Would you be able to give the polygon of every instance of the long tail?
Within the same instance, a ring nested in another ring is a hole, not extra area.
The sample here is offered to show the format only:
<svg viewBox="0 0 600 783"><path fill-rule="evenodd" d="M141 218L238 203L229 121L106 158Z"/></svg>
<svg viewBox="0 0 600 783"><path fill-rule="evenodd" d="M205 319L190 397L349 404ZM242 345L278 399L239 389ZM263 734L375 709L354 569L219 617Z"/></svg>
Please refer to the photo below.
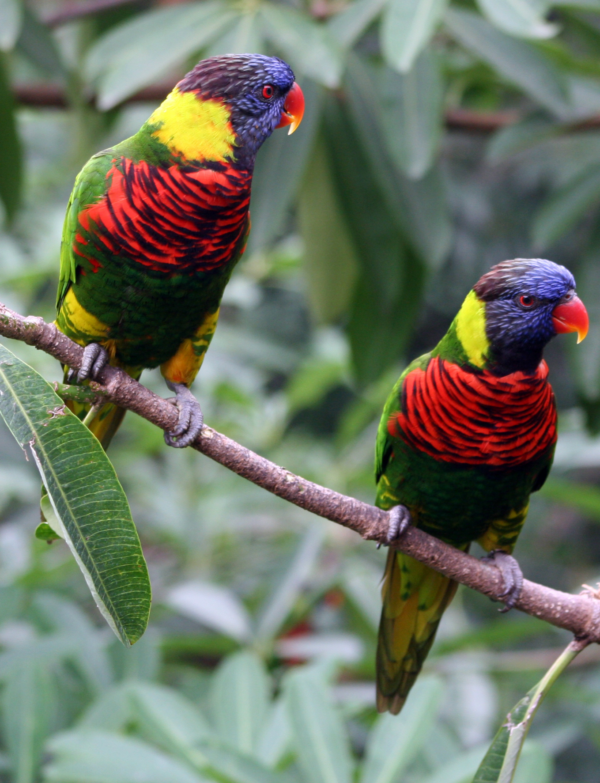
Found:
<svg viewBox="0 0 600 783"><path fill-rule="evenodd" d="M383 604L379 630L377 657L377 708L379 712L399 713L432 645L442 615L454 596L458 585L453 581L406 555L394 550L389 550L382 590Z"/></svg>

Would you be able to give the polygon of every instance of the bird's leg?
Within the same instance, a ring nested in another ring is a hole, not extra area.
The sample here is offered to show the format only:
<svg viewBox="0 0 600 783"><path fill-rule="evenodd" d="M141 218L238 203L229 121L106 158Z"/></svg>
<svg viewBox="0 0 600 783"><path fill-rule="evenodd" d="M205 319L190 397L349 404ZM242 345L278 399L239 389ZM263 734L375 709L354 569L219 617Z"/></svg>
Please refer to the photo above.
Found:
<svg viewBox="0 0 600 783"><path fill-rule="evenodd" d="M85 347L79 372L70 368L66 378L66 383L72 383L76 382L81 383L87 379L96 380L99 374L109 361L109 355L105 348L98 343L91 343Z"/></svg>
<svg viewBox="0 0 600 783"><path fill-rule="evenodd" d="M164 437L167 445L178 448L184 448L191 444L196 438L203 426L203 416L200 405L192 393L185 384L166 381L168 387L176 393L175 403L179 409L179 421L174 429L165 432Z"/></svg>
<svg viewBox="0 0 600 783"><path fill-rule="evenodd" d="M499 610L502 614L513 608L520 596L522 590L524 578L520 567L516 559L511 555L501 550L493 550L481 559L488 562L496 566L501 572L504 582L504 590L499 596L504 600L505 606Z"/></svg>
<svg viewBox="0 0 600 783"><path fill-rule="evenodd" d="M385 544L389 545L393 543L403 535L409 526L411 521L410 513L406 507L402 505L396 505L388 513L388 527ZM381 546L380 541L377 548Z"/></svg>

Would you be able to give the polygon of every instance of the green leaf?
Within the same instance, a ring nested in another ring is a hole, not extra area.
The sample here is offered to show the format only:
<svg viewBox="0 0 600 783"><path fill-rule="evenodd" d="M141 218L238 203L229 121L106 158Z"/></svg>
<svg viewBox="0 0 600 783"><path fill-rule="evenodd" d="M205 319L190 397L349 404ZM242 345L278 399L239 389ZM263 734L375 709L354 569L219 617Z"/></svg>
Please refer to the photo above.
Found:
<svg viewBox="0 0 600 783"><path fill-rule="evenodd" d="M510 125L496 132L492 137L486 149L486 159L493 164L502 162L514 155L521 153L561 133L561 126L546 117L533 116Z"/></svg>
<svg viewBox="0 0 600 783"><path fill-rule="evenodd" d="M404 75L387 68L378 71L383 125L388 148L395 161L410 179L420 179L430 169L439 147L442 131L443 92L441 76L436 56L427 50L418 57L410 71Z"/></svg>
<svg viewBox="0 0 600 783"><path fill-rule="evenodd" d="M207 760L210 769L214 771L218 780L224 779L233 783L282 783L282 777L268 768L251 756L243 753L228 745L217 740L205 740L199 744L200 750Z"/></svg>
<svg viewBox="0 0 600 783"><path fill-rule="evenodd" d="M52 758L44 769L43 780L47 783L136 783L205 783L207 778L193 771L186 765L158 751L149 745L136 739L98 731L73 731L54 736L47 745Z"/></svg>
<svg viewBox="0 0 600 783"><path fill-rule="evenodd" d="M330 18L326 24L331 33L342 46L349 48L353 46L384 7L388 0L355 0L338 13Z"/></svg>
<svg viewBox="0 0 600 783"><path fill-rule="evenodd" d="M19 0L0 0L0 51L7 51L12 49L19 35L22 21L22 7Z"/></svg>
<svg viewBox="0 0 600 783"><path fill-rule="evenodd" d="M491 745L473 779L472 783L513 783L519 758L533 719L542 702L552 685L581 650L573 641L563 652L536 686L531 689L511 710L493 740ZM542 783L543 777L538 783Z"/></svg>
<svg viewBox="0 0 600 783"><path fill-rule="evenodd" d="M410 71L418 55L427 44L443 14L447 4L447 0L390 0L386 6L382 20L381 43L383 54L389 65L404 73Z"/></svg>
<svg viewBox="0 0 600 783"><path fill-rule="evenodd" d="M224 660L215 672L212 679L210 697L215 727L217 732L222 739L241 751L250 754L256 751L257 739L267 712L269 701L270 682L262 662L256 655L248 651L243 651L230 656Z"/></svg>
<svg viewBox="0 0 600 783"><path fill-rule="evenodd" d="M264 25L264 35L284 56L295 69L327 87L334 88L339 85L342 71L342 61L341 50L337 42L324 25L319 25L304 14L288 6L280 5L265 2L260 5L260 12Z"/></svg>
<svg viewBox="0 0 600 783"><path fill-rule="evenodd" d="M103 631L95 627L81 608L74 603L58 595L46 591L35 595L32 605L34 611L52 631L72 636L77 641L76 654L73 658L74 666L81 674L92 693L99 694L112 684L114 677L111 662L107 653Z"/></svg>
<svg viewBox="0 0 600 783"><path fill-rule="evenodd" d="M394 716L388 713L380 716L374 726L369 737L362 775L360 779L361 783L395 783L423 745L431 736L431 729L436 717L444 690L441 680L433 677L420 677L406 705L399 716Z"/></svg>
<svg viewBox="0 0 600 783"><path fill-rule="evenodd" d="M254 11L240 14L239 18L218 37L212 43L206 52L207 57L224 54L246 53L261 52L263 48L262 33L258 12Z"/></svg>
<svg viewBox="0 0 600 783"><path fill-rule="evenodd" d="M347 312L354 293L359 264L357 253L347 219L337 193L330 160L325 142L321 137L315 145L305 173L298 206L299 225L304 247L303 257L308 284L308 297L312 312L320 323L331 323Z"/></svg>
<svg viewBox="0 0 600 783"><path fill-rule="evenodd" d="M298 191L308 161L312 159L312 152L319 122L323 91L312 82L307 82L302 84L306 102L306 108L301 127L290 137L283 129L276 130L258 152L252 183L251 212L252 226L247 253L267 249L281 234L285 226L285 222Z"/></svg>
<svg viewBox="0 0 600 783"><path fill-rule="evenodd" d="M436 769L431 775L419 783L471 783L473 777L485 753L486 748L482 745L467 751L459 754L448 761Z"/></svg>
<svg viewBox="0 0 600 783"><path fill-rule="evenodd" d="M364 152L366 169L375 179L387 206L388 212L401 233L409 240L413 250L417 252L431 269L437 269L445 257L450 247L451 231L444 181L438 166L433 166L427 174L418 181L409 180L394 163L392 156L387 147L388 138L383 129L384 123L380 103L377 99L377 77L372 70L368 70L358 57L352 57L349 62L347 91L348 105L352 115L353 129ZM360 178L353 184L360 191L362 187ZM341 127L338 132L341 136L344 131ZM370 200L366 200L368 205L372 206Z"/></svg>
<svg viewBox="0 0 600 783"><path fill-rule="evenodd" d="M600 167L596 166L558 190L545 202L538 212L533 221L532 231L534 246L544 250L559 239L589 213L591 209L600 203Z"/></svg>
<svg viewBox="0 0 600 783"><path fill-rule="evenodd" d="M514 779L514 783L551 783L553 776L553 768L554 766L552 757L546 749L541 743L531 740L527 740L524 745Z"/></svg>
<svg viewBox="0 0 600 783"><path fill-rule="evenodd" d="M197 744L211 734L210 728L203 717L193 704L175 690L159 685L141 682L129 684L129 694L139 730L145 739L177 755L184 760L199 768L206 766L207 760L205 755L196 748Z"/></svg>
<svg viewBox="0 0 600 783"><path fill-rule="evenodd" d="M8 221L13 219L20 204L23 175L22 150L17 130L15 105L9 82L6 57L0 53L0 138L2 142L0 146L0 198L3 203Z"/></svg>
<svg viewBox="0 0 600 783"><path fill-rule="evenodd" d="M36 528L35 533L35 537L40 540L46 541L51 543L61 538L50 525L46 523L40 523ZM51 509L51 505L48 499L47 504L48 508ZM42 506L42 510L44 513L44 509Z"/></svg>
<svg viewBox="0 0 600 783"><path fill-rule="evenodd" d="M288 709L288 715L292 728L292 740L297 756L300 768L307 783L349 783L352 779L352 763L347 735L340 715L333 705L329 690L322 677L312 669L294 671L287 679L285 693Z"/></svg>
<svg viewBox="0 0 600 783"><path fill-rule="evenodd" d="M98 607L110 626L126 645L134 643L144 633L150 608L151 592L147 569L140 543L125 496L112 466L100 444L90 432L66 407L43 378L4 347L0 345L0 414L24 451L29 447L49 494L54 510L62 525L64 537L84 576Z"/></svg>
<svg viewBox="0 0 600 783"><path fill-rule="evenodd" d="M59 49L51 32L39 19L32 9L26 4L23 10L23 24L17 44L17 50L23 54L37 66L45 76L49 74L59 77L64 81L67 76L67 71L63 62Z"/></svg>
<svg viewBox="0 0 600 783"><path fill-rule="evenodd" d="M507 80L521 89L533 99L559 117L567 118L570 110L566 96L566 83L561 73L549 58L544 55L534 44L512 37L501 32L477 15L467 11L453 9L447 11L445 21L451 33L460 43L494 68Z"/></svg>
<svg viewBox="0 0 600 783"><path fill-rule="evenodd" d="M546 22L545 17L550 9L551 3L546 0L477 0L479 6L482 11L494 25L511 35L537 39L543 39L552 37L558 33L560 28L557 24Z"/></svg>
<svg viewBox="0 0 600 783"><path fill-rule="evenodd" d="M111 30L99 39L89 51L85 65L85 76L97 85L99 107L105 110L111 108L141 88L151 83L217 37L236 16L219 0L207 0L209 2L180 5L154 10L141 14Z"/></svg>
<svg viewBox="0 0 600 783"><path fill-rule="evenodd" d="M291 729L285 699L281 696L271 704L268 715L262 726L258 742L257 759L270 768L276 767L285 756L291 745Z"/></svg>
<svg viewBox="0 0 600 783"><path fill-rule="evenodd" d="M7 681L3 695L2 707L4 728L3 732L10 761L12 783L34 783L37 779L43 744L48 733L53 715L55 696L52 679L52 674L47 664L41 661L25 660L22 664L16 667Z"/></svg>

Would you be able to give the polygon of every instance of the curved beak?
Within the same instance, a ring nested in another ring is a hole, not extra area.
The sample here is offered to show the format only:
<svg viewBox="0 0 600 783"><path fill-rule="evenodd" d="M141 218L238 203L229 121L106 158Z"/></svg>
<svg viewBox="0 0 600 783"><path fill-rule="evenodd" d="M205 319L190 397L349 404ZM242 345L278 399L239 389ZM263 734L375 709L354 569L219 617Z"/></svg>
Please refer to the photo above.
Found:
<svg viewBox="0 0 600 783"><path fill-rule="evenodd" d="M301 89L295 81L286 97L280 122L276 127L278 128L290 125L288 133L290 136L299 126L303 117L305 105L304 97Z"/></svg>
<svg viewBox="0 0 600 783"><path fill-rule="evenodd" d="M587 311L581 300L575 295L570 301L557 305L552 312L552 318L555 329L557 333L564 333L577 332L578 336L578 344L585 338L589 329L589 319Z"/></svg>

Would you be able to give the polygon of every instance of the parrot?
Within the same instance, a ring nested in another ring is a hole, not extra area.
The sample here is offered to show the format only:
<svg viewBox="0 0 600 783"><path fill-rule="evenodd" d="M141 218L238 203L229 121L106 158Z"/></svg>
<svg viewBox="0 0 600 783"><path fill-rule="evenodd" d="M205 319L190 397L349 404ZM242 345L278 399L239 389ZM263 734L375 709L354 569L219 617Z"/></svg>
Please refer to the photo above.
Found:
<svg viewBox="0 0 600 783"><path fill-rule="evenodd" d="M470 290L448 330L436 347L408 364L386 401L378 429L375 450L376 506L389 512L388 544L394 542L412 525L466 552L474 540L488 553L485 557L500 569L504 580L503 611L508 611L518 599L523 581L521 569L511 554L527 515L530 494L542 488L550 470L557 439L557 410L542 349L556 334L576 332L580 343L589 331L588 311L575 292L575 278L565 267L544 259L516 259L495 264ZM432 645L441 617L456 592L457 583L405 554L389 548L382 585L382 605L376 657L377 711L399 713Z"/></svg>
<svg viewBox="0 0 600 783"><path fill-rule="evenodd" d="M277 127L289 126L290 134L302 123L305 99L289 65L279 58L255 54L213 56L199 62L176 86L135 135L93 156L78 174L67 208L61 245L56 327L85 349L78 373L65 367L69 384L94 380L108 362L138 380L143 369L159 367L179 411L178 424L164 436L167 445L182 448L192 443L203 425L202 409L190 389L216 329L223 289L244 251L250 229L249 205L256 152ZM86 423L106 449L126 412L108 402L99 408L69 401L69 407Z"/></svg>

